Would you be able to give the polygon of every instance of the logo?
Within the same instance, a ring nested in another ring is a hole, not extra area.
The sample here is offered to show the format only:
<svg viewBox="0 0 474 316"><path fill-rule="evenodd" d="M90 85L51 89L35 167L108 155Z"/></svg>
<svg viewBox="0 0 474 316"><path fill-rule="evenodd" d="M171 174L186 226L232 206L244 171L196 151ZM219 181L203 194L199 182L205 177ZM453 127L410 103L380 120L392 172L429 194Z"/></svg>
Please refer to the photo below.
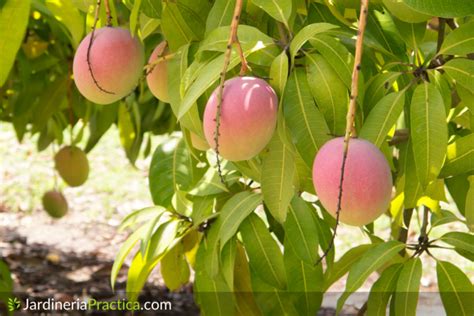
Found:
<svg viewBox="0 0 474 316"><path fill-rule="evenodd" d="M19 310L21 307L21 303L19 299L15 297L16 298L9 298L8 301L8 309L11 313L12 312L16 310Z"/></svg>

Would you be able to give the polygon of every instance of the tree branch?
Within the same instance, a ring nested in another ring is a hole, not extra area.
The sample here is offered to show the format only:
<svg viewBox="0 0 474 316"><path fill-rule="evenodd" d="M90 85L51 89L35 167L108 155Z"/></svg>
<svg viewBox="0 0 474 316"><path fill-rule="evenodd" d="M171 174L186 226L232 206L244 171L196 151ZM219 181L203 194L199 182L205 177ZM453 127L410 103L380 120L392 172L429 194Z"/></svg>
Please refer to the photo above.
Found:
<svg viewBox="0 0 474 316"><path fill-rule="evenodd" d="M241 66L240 75L244 75L249 69L248 64L239 41L237 33L243 4L243 0L236 0L234 11L230 28L230 35L228 40L224 57L224 63L223 68L220 74L220 83L217 92L217 96L218 100L216 118L215 117L216 127L214 135L215 147L214 149L216 153L218 173L222 183L225 184L224 178L222 174L222 168L219 155L219 148L218 139L220 135L219 133L221 113L222 109L223 94L226 75L230 62L232 50L232 45L236 43L237 50L241 60Z"/></svg>
<svg viewBox="0 0 474 316"><path fill-rule="evenodd" d="M345 168L349 146L349 143L351 136L356 136L355 128L354 124L357 105L358 89L358 79L361 68L361 64L363 49L363 42L367 19L369 0L361 0L361 6L359 19L358 34L356 42L355 55L352 76L351 91L349 107L346 119L346 126L344 140L343 156L340 176L338 202L336 214L336 225L329 246L317 262L316 264L318 264L326 257L333 246L339 223L339 219L342 206L343 185Z"/></svg>

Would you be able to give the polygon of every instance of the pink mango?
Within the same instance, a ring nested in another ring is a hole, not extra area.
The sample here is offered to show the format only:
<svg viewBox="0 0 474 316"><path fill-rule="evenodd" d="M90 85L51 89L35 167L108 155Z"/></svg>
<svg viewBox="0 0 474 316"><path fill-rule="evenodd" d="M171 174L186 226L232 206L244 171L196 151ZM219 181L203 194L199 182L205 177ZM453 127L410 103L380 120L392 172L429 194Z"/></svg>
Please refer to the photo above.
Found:
<svg viewBox="0 0 474 316"><path fill-rule="evenodd" d="M274 91L268 83L261 79L253 77L235 77L225 82L222 101L218 145L219 143L219 152L222 157L230 161L238 161L251 159L262 151L264 147L268 144L274 132L277 120L278 104L278 98ZM214 150L216 146L214 137L216 128L216 123L215 121L218 102L217 87L209 99L206 106L204 114L204 131L207 141Z"/></svg>
<svg viewBox="0 0 474 316"><path fill-rule="evenodd" d="M390 204L392 188L392 177L389 165L381 151L374 145L366 140L358 139L350 139L349 148L345 168L342 195L342 201L340 215L340 221L346 224L357 226L365 225L372 222L387 210ZM317 153L313 166L313 183L317 194L322 204L329 213L335 217L337 209L343 153L344 141L343 136L328 141Z"/></svg>
<svg viewBox="0 0 474 316"><path fill-rule="evenodd" d="M119 100L131 93L138 83L143 71L144 61L144 51L143 47L137 38L133 38L128 30L120 28L110 27L103 27L95 31L94 36L94 40L90 52L90 63L93 74L100 88L96 84L91 74L87 60L87 53L90 41L91 32L81 42L77 50L74 58L73 69L74 78L77 88L83 96L94 103L103 104L109 104Z"/></svg>
<svg viewBox="0 0 474 316"><path fill-rule="evenodd" d="M167 61L163 60L157 64L147 76L147 83L152 94L157 98L162 101L166 103L170 103L168 91L167 76ZM150 57L148 63L152 63L154 61L160 56L167 53L167 44L164 40L155 48Z"/></svg>

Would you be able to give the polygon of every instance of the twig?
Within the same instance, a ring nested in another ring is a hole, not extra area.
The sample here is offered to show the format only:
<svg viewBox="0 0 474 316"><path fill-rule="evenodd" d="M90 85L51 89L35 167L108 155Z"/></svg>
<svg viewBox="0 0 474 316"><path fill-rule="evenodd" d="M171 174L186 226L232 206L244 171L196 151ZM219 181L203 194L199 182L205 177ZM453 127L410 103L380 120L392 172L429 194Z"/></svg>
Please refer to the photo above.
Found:
<svg viewBox="0 0 474 316"><path fill-rule="evenodd" d="M406 228L402 227L401 228L399 232L398 240L401 242L405 243L407 242L408 234L409 229L412 216L414 209L412 208L408 208L410 209L404 209L403 218L403 223L405 224ZM406 253L406 249L404 248L398 253L403 257L404 257Z"/></svg>
<svg viewBox="0 0 474 316"><path fill-rule="evenodd" d="M439 67L445 64L448 59L446 59L440 54L439 53L443 43L444 42L446 25L446 19L442 18L439 18L439 22L437 42L436 56L430 62L428 66L429 69L431 69ZM450 56L446 56L446 58L450 58Z"/></svg>
<svg viewBox="0 0 474 316"><path fill-rule="evenodd" d="M72 87L72 79L71 74L72 76L72 71L69 67L68 75L67 88L67 96L68 106L69 118L70 130L69 128L70 136L70 143L72 146L73 142L73 133L74 117L73 108Z"/></svg>
<svg viewBox="0 0 474 316"><path fill-rule="evenodd" d="M358 34L356 42L355 55L352 76L351 91L349 107L346 119L346 126L344 140L343 156L341 170L337 208L336 215L336 223L330 243L328 247L316 263L317 266L328 254L331 249L332 249L337 232L342 204L343 185L345 168L349 147L349 143L351 136L355 137L356 135L354 124L357 105L358 89L358 80L361 67L361 62L363 50L363 42L367 19L369 0L361 0L361 6L359 19Z"/></svg>
<svg viewBox="0 0 474 316"><path fill-rule="evenodd" d="M362 316L366 313L368 306L368 302L366 301L359 310L357 314L357 316Z"/></svg>
<svg viewBox="0 0 474 316"><path fill-rule="evenodd" d="M444 40L446 21L444 18L439 18L439 25L437 43L437 52L439 52L444 41Z"/></svg>
<svg viewBox="0 0 474 316"><path fill-rule="evenodd" d="M177 53L172 53L164 55L165 52L163 50L163 53L157 56L158 57L151 62L144 66L145 74L145 76L148 76L154 69L157 65L163 61L166 61L171 59L177 55Z"/></svg>
<svg viewBox="0 0 474 316"><path fill-rule="evenodd" d="M232 51L232 45L236 44L241 61L241 66L240 75L244 75L248 70L249 68L237 35L238 27L243 4L243 0L236 0L233 16L230 28L230 33L224 57L224 65L220 75L220 83L217 92L217 96L218 100L216 116L215 120L216 124L215 133L214 132L215 149L217 161L218 174L222 183L225 184L225 180L222 173L222 168L219 155L219 149L218 138L220 135L219 131L223 97L224 86L226 73L229 65Z"/></svg>
<svg viewBox="0 0 474 316"><path fill-rule="evenodd" d="M424 241L429 238L427 236L427 231L429 212L429 208L425 206L423 208L423 217L422 226L421 226L419 239L420 241Z"/></svg>
<svg viewBox="0 0 474 316"><path fill-rule="evenodd" d="M429 215L430 210L427 206L423 206L423 215L422 224L420 230L420 234L418 240L418 244L414 245L416 250L411 257L412 258L416 256L420 256L423 252L427 252L431 257L433 257L431 253L430 253L428 249L431 245L432 241L430 241L427 235L427 230Z"/></svg>
<svg viewBox="0 0 474 316"><path fill-rule="evenodd" d="M104 0L106 13L107 20L106 21L106 25L107 27L111 27L112 25L112 19L110 7L109 0Z"/></svg>
<svg viewBox="0 0 474 316"><path fill-rule="evenodd" d="M391 140L388 141L388 144L391 146L400 144L408 141L410 136L409 130L407 129L400 129L395 131L394 135Z"/></svg>
<svg viewBox="0 0 474 316"><path fill-rule="evenodd" d="M458 28L458 26L453 18L450 18L446 19L446 24L453 30L457 28Z"/></svg>
<svg viewBox="0 0 474 316"><path fill-rule="evenodd" d="M55 167L55 157L57 152L56 148L56 144L53 140L51 150L52 150L53 162L54 160L53 167L53 184L54 190L58 191L58 182L57 171Z"/></svg>
<svg viewBox="0 0 474 316"><path fill-rule="evenodd" d="M90 37L89 45L87 51L87 60L88 68L94 83L97 87L100 90L105 93L110 94L114 94L116 93L112 92L106 90L100 85L95 77L94 73L92 69L92 65L90 60L90 56L91 50L93 44L95 33L96 28L99 17L99 12L101 1L102 0L97 0L97 1L94 20ZM108 2L105 3L108 4Z"/></svg>

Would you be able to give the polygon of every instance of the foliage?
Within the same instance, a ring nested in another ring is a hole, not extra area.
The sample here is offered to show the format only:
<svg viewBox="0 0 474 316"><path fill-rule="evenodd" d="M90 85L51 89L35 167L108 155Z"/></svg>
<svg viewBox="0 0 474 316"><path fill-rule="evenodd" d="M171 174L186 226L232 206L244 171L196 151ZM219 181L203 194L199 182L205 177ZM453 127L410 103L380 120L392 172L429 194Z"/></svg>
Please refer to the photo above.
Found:
<svg viewBox="0 0 474 316"><path fill-rule="evenodd" d="M330 251L324 265L314 265L328 246L334 221L316 200L311 180L311 168L316 153L326 141L343 133L350 91L359 1L247 0L244 4L238 36L254 76L267 78L280 97L278 127L270 144L260 155L248 161L222 161L225 183L220 183L214 151L201 152L192 147L190 133L203 137L202 114L208 98L216 86L222 67L235 1L214 0L141 1L137 0L110 1L113 24L128 28L144 43L147 55L165 38L174 57L168 61L169 105L155 99L143 79L128 97L112 105L99 106L83 98L74 86L71 67L75 49L92 25L95 1L53 0L0 1L0 47L3 55L0 61L0 119L13 124L19 141L39 133L38 150L45 150L53 143L74 145L87 136L86 152L90 151L111 126L118 126L122 145L132 164L140 154L149 155L152 149L150 135L169 135L154 151L149 177L150 190L155 206L134 212L124 219L122 228L134 231L119 251L111 275L112 286L125 258L139 246L129 267L127 289L131 300L135 299L149 275L160 262L165 282L173 290L188 282L191 267L195 272L195 296L204 314L315 314L320 306L323 292L333 283L348 273L346 288L338 303L340 310L348 296L361 286L373 271L381 274L373 286L368 302L368 315L384 315L388 305L395 315L404 315L416 309L422 266L418 256L431 248L447 246L472 261L474 257L473 241L474 215L474 26L472 1L371 1L360 77L356 128L359 136L372 142L383 151L392 168L395 192L390 209L386 213L392 220L390 241L374 235L373 224L362 228L373 244L357 245L334 263L334 250ZM436 260L441 299L448 315L472 315L473 286L468 277L452 263ZM420 244L407 244L405 231L413 228L409 219L413 209L423 217ZM448 233L437 240L430 238L431 228L455 221L466 223L465 231ZM240 57L233 50L227 77L236 76ZM396 12L400 2L415 21L408 21ZM460 213L442 209L451 195ZM107 16L102 2L99 25L105 25Z"/></svg>

